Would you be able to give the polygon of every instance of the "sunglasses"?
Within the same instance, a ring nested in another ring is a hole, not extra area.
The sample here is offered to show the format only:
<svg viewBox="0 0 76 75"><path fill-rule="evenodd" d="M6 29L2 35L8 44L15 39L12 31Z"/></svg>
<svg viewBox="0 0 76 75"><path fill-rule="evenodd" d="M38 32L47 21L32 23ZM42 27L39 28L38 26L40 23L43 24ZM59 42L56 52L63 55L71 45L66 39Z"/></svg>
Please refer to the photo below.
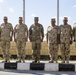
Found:
<svg viewBox="0 0 76 75"><path fill-rule="evenodd" d="M66 21L68 20L63 20Z"/></svg>
<svg viewBox="0 0 76 75"><path fill-rule="evenodd" d="M6 20L8 19L3 19Z"/></svg>
<svg viewBox="0 0 76 75"><path fill-rule="evenodd" d="M21 21L23 20L18 20Z"/></svg>

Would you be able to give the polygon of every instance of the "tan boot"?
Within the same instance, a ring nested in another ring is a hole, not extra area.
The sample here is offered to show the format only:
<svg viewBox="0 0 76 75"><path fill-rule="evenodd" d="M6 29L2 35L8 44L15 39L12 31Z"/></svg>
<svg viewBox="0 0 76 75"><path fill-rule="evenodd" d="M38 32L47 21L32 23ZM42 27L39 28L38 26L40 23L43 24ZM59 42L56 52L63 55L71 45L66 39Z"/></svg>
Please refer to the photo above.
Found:
<svg viewBox="0 0 76 75"><path fill-rule="evenodd" d="M54 63L54 61L52 60L50 60L49 63Z"/></svg>

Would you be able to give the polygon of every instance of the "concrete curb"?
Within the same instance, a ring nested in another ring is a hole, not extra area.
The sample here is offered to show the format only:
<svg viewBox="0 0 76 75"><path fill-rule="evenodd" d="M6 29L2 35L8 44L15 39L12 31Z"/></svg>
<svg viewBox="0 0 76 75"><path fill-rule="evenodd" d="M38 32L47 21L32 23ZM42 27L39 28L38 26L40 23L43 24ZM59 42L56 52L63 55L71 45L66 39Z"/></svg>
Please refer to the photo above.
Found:
<svg viewBox="0 0 76 75"><path fill-rule="evenodd" d="M55 72L62 71L72 71L76 72L76 64L69 64L55 63L14 63L10 62L12 63L0 63L0 69L10 69L14 70L12 69L19 70L33 70L46 71L51 71Z"/></svg>

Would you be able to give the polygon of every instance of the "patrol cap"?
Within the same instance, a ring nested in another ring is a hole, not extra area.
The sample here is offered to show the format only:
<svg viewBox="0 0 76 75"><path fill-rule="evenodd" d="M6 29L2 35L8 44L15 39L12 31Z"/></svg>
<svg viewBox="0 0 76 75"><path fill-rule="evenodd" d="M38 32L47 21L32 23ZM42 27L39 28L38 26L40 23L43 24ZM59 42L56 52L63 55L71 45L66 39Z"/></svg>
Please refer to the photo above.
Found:
<svg viewBox="0 0 76 75"><path fill-rule="evenodd" d="M63 20L68 20L67 16L66 18L65 16Z"/></svg>
<svg viewBox="0 0 76 75"><path fill-rule="evenodd" d="M19 20L23 20L22 17L19 17Z"/></svg>
<svg viewBox="0 0 76 75"><path fill-rule="evenodd" d="M56 21L56 19L55 18L51 18L51 21Z"/></svg>
<svg viewBox="0 0 76 75"><path fill-rule="evenodd" d="M39 20L39 17L34 17L34 20Z"/></svg>
<svg viewBox="0 0 76 75"><path fill-rule="evenodd" d="M6 19L7 20L8 19L7 16L4 16L4 21Z"/></svg>

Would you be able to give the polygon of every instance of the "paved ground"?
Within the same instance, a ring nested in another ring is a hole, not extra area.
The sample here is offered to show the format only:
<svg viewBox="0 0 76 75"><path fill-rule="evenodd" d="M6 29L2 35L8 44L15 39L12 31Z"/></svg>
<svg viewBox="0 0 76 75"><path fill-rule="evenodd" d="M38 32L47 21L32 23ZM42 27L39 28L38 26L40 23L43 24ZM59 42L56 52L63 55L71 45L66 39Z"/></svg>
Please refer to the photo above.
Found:
<svg viewBox="0 0 76 75"><path fill-rule="evenodd" d="M34 60L25 60L25 62L30 63ZM50 61L40 61L40 63L48 63ZM18 60L12 60L9 62L16 62ZM76 61L70 61L70 63L76 63ZM61 63L61 61L58 61L58 63ZM0 60L1 63L3 60Z"/></svg>
<svg viewBox="0 0 76 75"><path fill-rule="evenodd" d="M20 71L12 70L14 71L10 70L3 70L5 71L0 71L0 75L76 75L76 73L74 72L50 72L38 71Z"/></svg>

